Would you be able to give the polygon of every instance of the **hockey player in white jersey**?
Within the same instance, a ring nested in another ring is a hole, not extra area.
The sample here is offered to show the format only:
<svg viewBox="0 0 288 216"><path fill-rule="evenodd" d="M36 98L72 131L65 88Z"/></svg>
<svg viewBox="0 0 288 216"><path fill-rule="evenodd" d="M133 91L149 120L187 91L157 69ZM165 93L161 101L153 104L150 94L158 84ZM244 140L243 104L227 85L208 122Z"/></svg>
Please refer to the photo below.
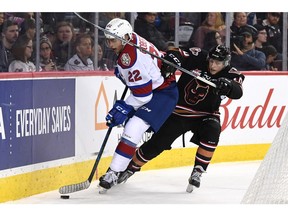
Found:
<svg viewBox="0 0 288 216"><path fill-rule="evenodd" d="M153 56L142 51L135 46L140 47L158 56L162 55L160 51L151 43L138 35L134 32L129 22L123 19L115 18L108 23L105 30L106 43L118 56L115 74L130 90L130 95L124 100L117 100L112 108L106 117L107 124L110 128L125 123L124 130L113 156L110 166L105 175L101 176L99 180L99 186L105 190L110 189L113 185L117 184L117 180L119 176L126 168L135 152L136 148L146 130L157 132L159 129L175 108L178 98L178 92L176 82L175 74L166 75L168 71L161 71L162 62Z"/></svg>

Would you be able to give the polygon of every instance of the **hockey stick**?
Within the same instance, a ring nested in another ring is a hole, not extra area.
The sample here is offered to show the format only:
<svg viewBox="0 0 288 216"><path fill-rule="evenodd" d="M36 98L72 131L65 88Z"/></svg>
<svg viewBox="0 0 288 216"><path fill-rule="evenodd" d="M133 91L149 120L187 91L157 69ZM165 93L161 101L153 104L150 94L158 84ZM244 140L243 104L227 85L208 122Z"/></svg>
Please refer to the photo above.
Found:
<svg viewBox="0 0 288 216"><path fill-rule="evenodd" d="M89 188L90 185L92 181L94 175L98 166L100 160L104 151L104 149L113 127L109 127L102 144L100 150L94 163L93 167L89 176L88 179L83 182L78 183L69 185L63 186L59 188L59 193L62 194L66 194L75 192L83 190ZM127 86L126 86L123 93L122 92L121 100L123 100L127 92L128 88Z"/></svg>
<svg viewBox="0 0 288 216"><path fill-rule="evenodd" d="M145 49L140 47L135 44L120 37L93 23L84 18L80 15L78 13L74 12L74 14L84 21L92 25L96 28L120 40L125 43L135 47L136 48L140 50L140 51L150 55L162 61L171 66L172 66L181 71L196 78L197 79L215 88L216 88L216 84L210 81L205 79L206 78L201 77L199 73L195 71L194 70L190 71L177 65L172 63L169 61L154 54Z"/></svg>

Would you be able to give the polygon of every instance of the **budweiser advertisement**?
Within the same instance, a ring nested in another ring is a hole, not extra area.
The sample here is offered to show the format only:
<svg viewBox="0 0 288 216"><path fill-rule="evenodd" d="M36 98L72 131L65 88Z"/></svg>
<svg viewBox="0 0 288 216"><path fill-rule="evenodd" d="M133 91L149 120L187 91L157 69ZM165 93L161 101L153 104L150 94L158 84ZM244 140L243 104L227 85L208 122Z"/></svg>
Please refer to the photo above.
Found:
<svg viewBox="0 0 288 216"><path fill-rule="evenodd" d="M263 72L245 72L245 79L243 85L243 89L244 93L242 98L238 100L225 99L222 103L220 110L222 123L222 132L219 144L227 145L232 144L248 144L271 143L279 128L284 117L287 113L288 97L287 89L288 79L288 73L284 72L277 72L273 73Z"/></svg>

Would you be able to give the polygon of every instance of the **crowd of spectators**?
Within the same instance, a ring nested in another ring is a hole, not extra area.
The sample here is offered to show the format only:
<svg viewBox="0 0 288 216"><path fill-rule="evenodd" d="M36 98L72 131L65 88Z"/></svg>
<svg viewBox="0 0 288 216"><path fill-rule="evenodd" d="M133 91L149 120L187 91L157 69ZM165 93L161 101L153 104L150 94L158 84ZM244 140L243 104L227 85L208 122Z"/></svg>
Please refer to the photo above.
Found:
<svg viewBox="0 0 288 216"><path fill-rule="evenodd" d="M1 33L0 50L0 72L69 71L113 71L117 56L105 46L104 32L98 31L95 45L95 27L71 13L40 13L40 21L36 22L36 13L14 13L0 12L0 29ZM231 64L241 71L250 70L281 70L282 54L282 13L277 12L255 13L237 12L233 14L231 27L225 24L226 13L214 12L206 13L180 13L179 26L184 26L183 30L187 29L186 34L190 35L183 43L179 43L180 48L187 48L195 46L207 50L217 44L225 44L227 28L230 32L230 48L232 52ZM137 12L139 13L98 13L99 26L104 28L109 21L116 17L124 18L132 22L135 32L152 43L160 50L164 52L175 46L175 13ZM80 13L83 17L95 23L95 13ZM36 68L36 58L37 52L40 56L40 67ZM40 48L36 53L36 39L39 35ZM36 31L36 23L40 23L40 32Z"/></svg>

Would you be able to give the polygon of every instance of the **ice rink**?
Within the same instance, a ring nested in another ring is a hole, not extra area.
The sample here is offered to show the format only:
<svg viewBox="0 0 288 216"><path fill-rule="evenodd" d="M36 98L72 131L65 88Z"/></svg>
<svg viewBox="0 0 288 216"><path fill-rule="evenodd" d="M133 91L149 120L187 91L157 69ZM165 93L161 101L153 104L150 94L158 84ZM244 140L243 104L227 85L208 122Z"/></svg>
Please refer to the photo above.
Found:
<svg viewBox="0 0 288 216"><path fill-rule="evenodd" d="M190 194L185 191L188 183L188 179L192 170L192 167L171 168L167 169L155 170L139 172L134 175L124 184L121 184L114 187L105 194L99 194L97 186L98 181L94 181L88 189L70 194L70 199L66 200L60 199L60 195L58 191L54 191L33 196L13 202L14 203L23 203L58 204L56 203L65 204L149 204L236 204L240 203L243 196L259 165L259 161L255 162L227 163L211 164L206 173L202 174L200 189L196 189Z"/></svg>
<svg viewBox="0 0 288 216"><path fill-rule="evenodd" d="M250 162L239 162L211 164L208 169L202 176L200 189L195 189L191 194L185 191L192 167L171 168L158 170L144 171L137 173L124 184L117 185L105 194L99 194L97 186L98 181L93 182L88 189L78 192L70 194L70 199L61 199L58 191L53 191L6 203L4 206L8 208L18 206L31 208L33 211L40 208L43 213L43 208L48 211L52 210L64 212L67 215L79 215L77 211L83 212L87 211L91 215L99 215L99 211L112 215L132 215L133 211L137 215L155 215L154 210L150 209L160 209L161 214L172 215L182 212L186 215L194 215L193 212L202 212L201 215L232 215L240 215L241 211L246 212L250 209L248 213L264 211L262 215L270 211L272 212L276 209L262 205L239 205L260 164L260 161L252 161ZM26 204L42 204L40 205L31 205Z"/></svg>

